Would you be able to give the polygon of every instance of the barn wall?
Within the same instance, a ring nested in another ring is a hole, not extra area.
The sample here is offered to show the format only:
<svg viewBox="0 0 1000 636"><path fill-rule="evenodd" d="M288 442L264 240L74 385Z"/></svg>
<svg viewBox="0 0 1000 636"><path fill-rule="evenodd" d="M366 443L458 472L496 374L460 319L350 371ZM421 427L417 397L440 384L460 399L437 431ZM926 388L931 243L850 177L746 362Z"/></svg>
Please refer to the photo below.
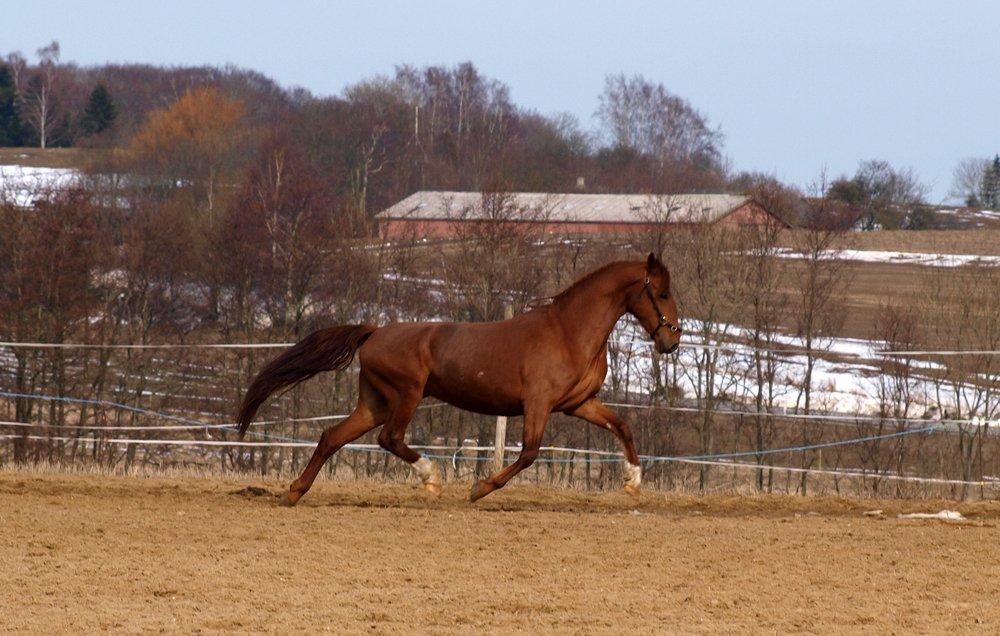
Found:
<svg viewBox="0 0 1000 636"><path fill-rule="evenodd" d="M758 203L751 201L738 208L716 222L717 225L728 227L732 226L753 225L762 225L770 223L775 223L783 226L785 224L770 214Z"/></svg>
<svg viewBox="0 0 1000 636"><path fill-rule="evenodd" d="M405 236L436 237L455 236L461 229L458 224L466 226L477 221L400 220L394 219L380 222L382 230L388 238L397 238ZM657 230L657 224L627 223L584 223L550 222L544 224L544 232L552 234L617 234ZM525 229L538 230L537 223L524 223Z"/></svg>
<svg viewBox="0 0 1000 636"><path fill-rule="evenodd" d="M445 237L458 235L461 226L483 222L472 220L457 221L453 220L403 219L380 220L382 232L389 238L398 238L407 236L430 237ZM662 225L653 223L621 223L609 222L605 223L583 222L549 222L544 224L546 233L555 234L618 234L662 230ZM771 223L781 223L756 202L748 202L715 223L729 228L745 225ZM524 227L537 231L538 227L537 222L525 222ZM681 224L671 224L677 228Z"/></svg>

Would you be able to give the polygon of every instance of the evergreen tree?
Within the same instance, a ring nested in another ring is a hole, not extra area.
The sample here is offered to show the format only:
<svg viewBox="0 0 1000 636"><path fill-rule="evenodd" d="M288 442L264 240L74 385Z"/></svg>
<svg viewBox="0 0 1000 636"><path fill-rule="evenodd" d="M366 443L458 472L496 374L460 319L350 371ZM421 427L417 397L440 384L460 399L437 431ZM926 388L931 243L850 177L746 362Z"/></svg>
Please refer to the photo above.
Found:
<svg viewBox="0 0 1000 636"><path fill-rule="evenodd" d="M980 203L984 208L991 209L997 209L1000 205L1000 155L996 155L993 161L983 172L980 196Z"/></svg>
<svg viewBox="0 0 1000 636"><path fill-rule="evenodd" d="M80 127L85 135L93 135L101 133L113 125L117 114L116 108L109 92L103 84L97 84L91 93L80 122Z"/></svg>
<svg viewBox="0 0 1000 636"><path fill-rule="evenodd" d="M4 65L0 65L0 146L20 146L23 142L23 129L17 102L17 97L12 75L9 68Z"/></svg>

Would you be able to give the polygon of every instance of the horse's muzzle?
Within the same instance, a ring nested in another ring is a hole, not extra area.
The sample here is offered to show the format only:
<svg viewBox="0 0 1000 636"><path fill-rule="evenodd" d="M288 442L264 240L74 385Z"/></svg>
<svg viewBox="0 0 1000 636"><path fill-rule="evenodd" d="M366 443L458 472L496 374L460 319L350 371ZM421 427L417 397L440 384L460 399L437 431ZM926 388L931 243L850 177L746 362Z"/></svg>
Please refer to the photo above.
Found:
<svg viewBox="0 0 1000 636"><path fill-rule="evenodd" d="M670 354L675 352L679 347L679 343L674 343L670 346L666 346L657 340L655 344L655 349L657 353L662 354Z"/></svg>

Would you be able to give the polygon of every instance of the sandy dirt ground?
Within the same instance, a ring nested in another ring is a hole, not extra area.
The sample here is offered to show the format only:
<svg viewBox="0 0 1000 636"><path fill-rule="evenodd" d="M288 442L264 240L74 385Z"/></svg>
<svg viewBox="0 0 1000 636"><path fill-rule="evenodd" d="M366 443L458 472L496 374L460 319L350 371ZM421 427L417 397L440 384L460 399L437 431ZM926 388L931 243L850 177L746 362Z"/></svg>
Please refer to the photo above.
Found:
<svg viewBox="0 0 1000 636"><path fill-rule="evenodd" d="M250 484L277 491L281 484L243 479L154 478L40 474L0 470L0 631L57 632L221 631L466 633L470 631L595 632L713 632L717 631L886 632L1000 631L1000 504L984 503L855 501L820 498L694 496L648 492L638 502L622 493L589 493L514 485L472 506L465 501L466 489L451 485L437 501L410 485L320 482L295 510L277 507L271 495L232 494ZM962 510L967 522L899 520L898 511L936 511L944 507ZM873 507L886 510L882 519L862 515Z"/></svg>

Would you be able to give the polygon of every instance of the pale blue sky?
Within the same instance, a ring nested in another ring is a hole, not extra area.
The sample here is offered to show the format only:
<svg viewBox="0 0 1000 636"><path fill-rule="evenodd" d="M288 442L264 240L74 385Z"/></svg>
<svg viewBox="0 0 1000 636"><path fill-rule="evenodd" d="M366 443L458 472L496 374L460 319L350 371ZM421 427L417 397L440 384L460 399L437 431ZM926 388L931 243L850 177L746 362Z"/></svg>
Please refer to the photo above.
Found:
<svg viewBox="0 0 1000 636"><path fill-rule="evenodd" d="M521 2L391 2L226 2L218 0L154 2L0 0L0 51L21 50L27 55L54 38L62 43L63 59L85 64L128 61L161 64L235 64L263 71L285 86L301 85L320 95L338 94L344 86L372 74L391 73L395 64L450 64L471 59L484 73L508 83L515 103L546 113L572 112L589 128L606 73L640 73L688 99L726 134L726 152L735 168L765 171L802 186L811 182L825 166L829 174L851 173L861 159L880 158L915 169L939 201L947 195L953 167L962 157L1000 153L1000 2L843 1L839 2Z"/></svg>

